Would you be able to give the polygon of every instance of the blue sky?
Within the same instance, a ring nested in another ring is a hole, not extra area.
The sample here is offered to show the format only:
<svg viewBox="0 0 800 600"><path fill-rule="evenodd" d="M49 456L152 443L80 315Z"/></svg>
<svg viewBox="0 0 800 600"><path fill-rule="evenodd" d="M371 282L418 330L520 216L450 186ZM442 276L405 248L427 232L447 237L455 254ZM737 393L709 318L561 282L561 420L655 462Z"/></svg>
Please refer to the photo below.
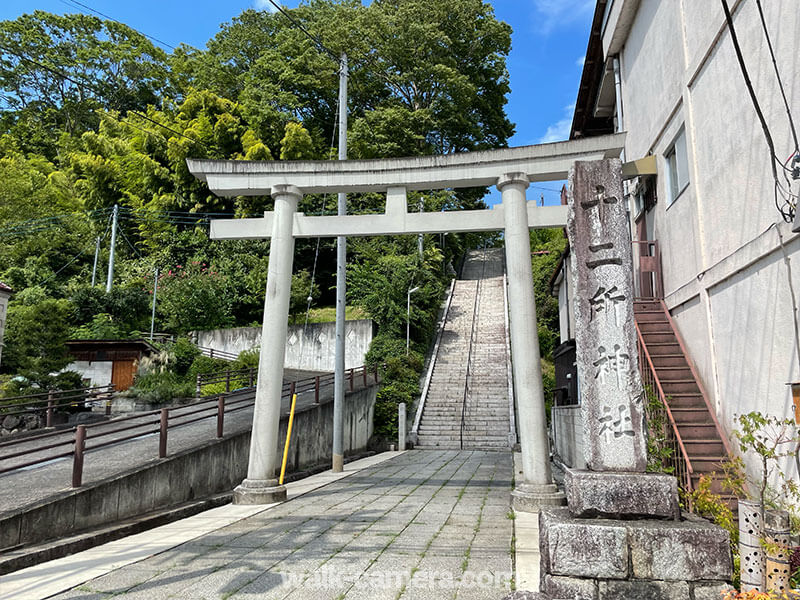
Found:
<svg viewBox="0 0 800 600"><path fill-rule="evenodd" d="M516 124L516 133L509 143L514 146L561 140L568 136L595 0L490 0L498 17L513 27L512 51L507 62L512 90L507 108L510 119ZM270 9L268 0L231 0L224 2L217 0L138 0L129 4L113 0L78 0L83 4L110 16L174 46L182 42L201 48L218 32L220 26L247 8ZM0 4L0 20L13 19L24 13L39 9L55 13L88 12L64 0L3 0ZM529 190L529 200L544 195L546 204L558 203L558 183L537 185ZM295 7L299 0L287 0L282 3L288 7ZM497 199L496 192L489 201Z"/></svg>

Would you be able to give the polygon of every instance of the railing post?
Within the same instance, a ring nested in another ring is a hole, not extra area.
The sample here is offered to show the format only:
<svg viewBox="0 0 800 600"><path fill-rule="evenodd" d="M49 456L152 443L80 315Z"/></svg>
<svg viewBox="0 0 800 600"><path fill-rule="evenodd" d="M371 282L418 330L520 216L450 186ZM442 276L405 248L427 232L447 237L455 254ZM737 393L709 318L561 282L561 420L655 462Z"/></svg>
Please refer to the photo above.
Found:
<svg viewBox="0 0 800 600"><path fill-rule="evenodd" d="M353 391L354 387L354 369L350 368L352 369L349 369L349 388L351 392Z"/></svg>
<svg viewBox="0 0 800 600"><path fill-rule="evenodd" d="M230 392L230 387L231 381L230 374L230 370L226 369L225 374L225 384L226 392Z"/></svg>
<svg viewBox="0 0 800 600"><path fill-rule="evenodd" d="M53 427L54 398L54 394L51 390L48 394L48 401L46 417L46 427Z"/></svg>
<svg viewBox="0 0 800 600"><path fill-rule="evenodd" d="M159 458L165 458L167 454L167 441L168 419L168 408L162 408L160 415L160 426L159 449Z"/></svg>
<svg viewBox="0 0 800 600"><path fill-rule="evenodd" d="M376 363L374 367L374 383L377 384L378 382L379 375L378 364Z"/></svg>
<svg viewBox="0 0 800 600"><path fill-rule="evenodd" d="M202 385L201 381L202 379L201 374L198 373L196 379L196 398L200 398L202 393Z"/></svg>
<svg viewBox="0 0 800 600"><path fill-rule="evenodd" d="M296 385L296 381L295 383L294 381L290 383L289 392L289 398L291 398L295 393Z"/></svg>
<svg viewBox="0 0 800 600"><path fill-rule="evenodd" d="M253 387L254 383L254 368L250 366L249 373L249 387Z"/></svg>
<svg viewBox="0 0 800 600"><path fill-rule="evenodd" d="M214 357L214 350L212 347L209 352L209 357L213 359Z"/></svg>
<svg viewBox="0 0 800 600"><path fill-rule="evenodd" d="M221 395L218 399L217 427L217 438L222 438L223 436L224 419L225 401L225 397Z"/></svg>
<svg viewBox="0 0 800 600"><path fill-rule="evenodd" d="M365 364L364 366L362 366L363 385L366 389L367 385L367 368Z"/></svg>
<svg viewBox="0 0 800 600"><path fill-rule="evenodd" d="M82 487L82 474L83 468L86 433L86 429L85 425L79 425L76 429L74 445L72 480L72 488Z"/></svg>
<svg viewBox="0 0 800 600"><path fill-rule="evenodd" d="M315 378L315 404L319 404L320 396L320 377L318 374Z"/></svg>

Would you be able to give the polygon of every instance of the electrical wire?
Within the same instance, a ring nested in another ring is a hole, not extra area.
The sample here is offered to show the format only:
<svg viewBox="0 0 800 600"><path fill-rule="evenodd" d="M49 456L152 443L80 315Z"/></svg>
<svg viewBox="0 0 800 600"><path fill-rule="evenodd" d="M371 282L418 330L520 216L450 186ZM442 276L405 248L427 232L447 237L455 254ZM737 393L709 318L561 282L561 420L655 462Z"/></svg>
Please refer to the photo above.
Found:
<svg viewBox="0 0 800 600"><path fill-rule="evenodd" d="M727 0L721 0L727 24L738 62L747 89L764 134L771 158L770 162L774 183L774 201L778 211L786 222L792 222L794 218L795 206L791 200L791 195L788 199L780 184L776 164L781 166L782 170L786 170L784 164L777 157L772 136L751 82L745 63ZM783 195L784 203L780 203L778 199L779 189Z"/></svg>
<svg viewBox="0 0 800 600"><path fill-rule="evenodd" d="M798 142L798 136L789 104L786 95L783 83L778 67L771 40L767 26L761 2L761 0L756 0L762 27L767 43L780 91L787 114L795 147L795 153L800 155L800 145Z"/></svg>
<svg viewBox="0 0 800 600"><path fill-rule="evenodd" d="M272 0L268 0L270 4L291 22L293 26L302 32L311 40L316 44L318 48L330 56L335 61L338 63L341 58L325 46L319 37L312 34L298 21L279 3Z"/></svg>
<svg viewBox="0 0 800 600"><path fill-rule="evenodd" d="M143 32L112 17L76 0L60 0L64 5L80 8L82 8L106 19L127 27L140 35L172 50L176 50L176 47L155 37Z"/></svg>

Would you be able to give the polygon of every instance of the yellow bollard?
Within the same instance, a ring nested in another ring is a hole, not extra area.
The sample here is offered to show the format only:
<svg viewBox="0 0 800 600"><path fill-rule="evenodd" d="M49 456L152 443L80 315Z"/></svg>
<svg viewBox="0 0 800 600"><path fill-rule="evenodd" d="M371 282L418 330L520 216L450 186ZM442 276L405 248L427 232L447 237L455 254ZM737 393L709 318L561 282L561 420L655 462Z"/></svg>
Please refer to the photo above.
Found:
<svg viewBox="0 0 800 600"><path fill-rule="evenodd" d="M285 445L279 481L279 485L283 484L291 436L294 412L297 394L293 394L292 399L288 424L287 429Z"/></svg>

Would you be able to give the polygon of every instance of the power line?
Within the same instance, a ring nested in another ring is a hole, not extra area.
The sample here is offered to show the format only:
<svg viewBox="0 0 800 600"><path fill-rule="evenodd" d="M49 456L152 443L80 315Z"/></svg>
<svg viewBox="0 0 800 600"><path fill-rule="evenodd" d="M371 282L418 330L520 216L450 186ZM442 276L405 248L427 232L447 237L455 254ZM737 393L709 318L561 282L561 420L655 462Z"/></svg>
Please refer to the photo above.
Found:
<svg viewBox="0 0 800 600"><path fill-rule="evenodd" d="M795 147L795 152L800 154L800 145L798 142L798 137L791 111L786 95L784 87L777 63L769 33L766 23L761 2L760 0L756 0L763 31L766 39L772 62L785 108L786 110Z"/></svg>
<svg viewBox="0 0 800 600"><path fill-rule="evenodd" d="M65 5L82 8L106 19L127 27L142 36L148 38L161 45L169 48L175 51L176 47L155 37L143 32L112 17L76 0L59 0Z"/></svg>
<svg viewBox="0 0 800 600"><path fill-rule="evenodd" d="M782 169L786 170L785 166L777 157L772 136L751 82L745 63L727 0L721 0L727 24L738 62L747 89L764 134L771 158L770 162L774 183L774 199L776 207L783 218L787 222L793 222L795 207L791 200L791 196L787 199L781 186L776 167L776 163L780 165ZM779 188L783 196L784 205L779 204L778 199Z"/></svg>
<svg viewBox="0 0 800 600"><path fill-rule="evenodd" d="M290 13L279 3L272 0L268 0L270 4L289 20L297 29L301 31L311 40L316 44L318 48L329 55L332 59L338 63L340 59L336 54L325 46L319 37L312 34L298 21L292 17Z"/></svg>

